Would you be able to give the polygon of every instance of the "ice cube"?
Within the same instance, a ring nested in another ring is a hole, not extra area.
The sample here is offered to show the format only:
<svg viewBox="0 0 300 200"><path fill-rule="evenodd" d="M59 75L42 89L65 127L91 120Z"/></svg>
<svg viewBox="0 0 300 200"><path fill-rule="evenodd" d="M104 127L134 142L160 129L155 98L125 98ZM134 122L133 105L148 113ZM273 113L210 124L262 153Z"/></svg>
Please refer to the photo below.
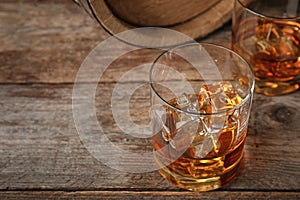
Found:
<svg viewBox="0 0 300 200"><path fill-rule="evenodd" d="M237 81L232 83L228 81L224 81L222 84L222 88L223 92L222 91L219 95L218 93L218 98L219 104L217 105L218 109L228 109L232 108L238 104L242 101L242 97L241 96L245 97L248 94L246 94L248 87L247 83L249 82L248 79L248 77L242 77L237 80Z"/></svg>
<svg viewBox="0 0 300 200"><path fill-rule="evenodd" d="M198 101L194 102L191 102L186 109L187 111L188 112L189 112L188 116L192 119L190 120L197 120L199 119L198 114L199 114L199 110Z"/></svg>
<svg viewBox="0 0 300 200"><path fill-rule="evenodd" d="M209 116L203 116L205 117L200 117L200 121L203 127L203 130L201 131L202 133L202 135L207 134L209 133L211 124L210 124L211 122L209 118L211 117Z"/></svg>
<svg viewBox="0 0 300 200"><path fill-rule="evenodd" d="M258 26L256 28L256 36L259 40L266 41L274 41L272 42L279 40L282 36L283 34L280 28L278 25L270 21L261 20L258 22Z"/></svg>
<svg viewBox="0 0 300 200"><path fill-rule="evenodd" d="M198 92L198 97L199 109L200 113L211 113L213 112L212 108L212 104L210 96L210 93L207 85L203 85L200 89L199 94Z"/></svg>
<svg viewBox="0 0 300 200"><path fill-rule="evenodd" d="M191 95L187 96L186 94L183 94L177 98L177 105L183 112L179 112L181 111L176 112L178 117L178 122L177 120L176 127L177 129L184 125L185 124L191 121L198 119L196 112L197 114L198 112L198 110L195 104L198 104L198 102L197 98L193 97L196 95ZM190 112L192 113L187 113ZM196 114L191 114L194 113Z"/></svg>
<svg viewBox="0 0 300 200"><path fill-rule="evenodd" d="M177 99L177 104L179 108L183 108L188 106L190 103L190 102L186 94L184 93L180 95Z"/></svg>
<svg viewBox="0 0 300 200"><path fill-rule="evenodd" d="M191 120L195 120L198 119L199 109L199 102L197 96L195 94L191 94L188 96L189 102L189 103L187 107L184 109L190 114L188 114L191 119Z"/></svg>
<svg viewBox="0 0 300 200"><path fill-rule="evenodd" d="M281 37L280 39L275 46L276 51L278 55L278 56L283 57L283 56L288 57L294 57L298 55L299 55L299 50L298 48L291 39L290 36L286 36L288 35Z"/></svg>
<svg viewBox="0 0 300 200"><path fill-rule="evenodd" d="M192 120L194 119L187 113L185 112L177 112L178 119L176 124L176 128L179 128L186 123L187 123Z"/></svg>
<svg viewBox="0 0 300 200"><path fill-rule="evenodd" d="M283 34L288 30L285 30L290 28L288 26L284 27L280 25L270 22L261 22L257 27L256 34L257 40L256 44L256 48L260 54L264 55L278 57L284 57L282 56L292 57L296 56L299 54L299 50L297 45L294 42L292 38L289 34Z"/></svg>
<svg viewBox="0 0 300 200"><path fill-rule="evenodd" d="M195 146L194 149L195 156L199 158L203 158L208 157L209 154L213 153L217 153L218 151L218 144L217 146L218 139L218 135L214 134L208 134L206 135L205 135L203 140L202 143Z"/></svg>
<svg viewBox="0 0 300 200"><path fill-rule="evenodd" d="M215 107L215 109L222 110L226 109L228 104L228 99L230 99L225 92L221 92L221 93L216 94L213 99Z"/></svg>
<svg viewBox="0 0 300 200"><path fill-rule="evenodd" d="M184 122L181 123L180 126L174 133L171 141L169 142L172 147L177 150L183 151L187 149L191 145L194 138L197 133L199 124L199 121L195 120L194 121Z"/></svg>
<svg viewBox="0 0 300 200"><path fill-rule="evenodd" d="M271 22L267 22L263 20L259 21L259 24L256 29L256 38L257 36L256 48L258 52L264 55L270 56L272 55L277 55L276 48L274 48L275 44L279 41L283 34L279 27L275 24Z"/></svg>
<svg viewBox="0 0 300 200"><path fill-rule="evenodd" d="M167 143L171 138L171 132L169 128L167 126L168 115L166 115L166 109L165 109L161 106L155 106L151 108L153 124L152 128L154 129L152 130L154 134L157 134L161 132L162 137Z"/></svg>
<svg viewBox="0 0 300 200"><path fill-rule="evenodd" d="M199 134L205 136L205 138L202 145L201 148L196 151L200 151L196 154L201 157L204 157L210 153L218 153L219 151L219 138L228 123L228 119L227 115L225 113L211 116L200 117L203 129L199 132Z"/></svg>
<svg viewBox="0 0 300 200"><path fill-rule="evenodd" d="M169 131L167 127L163 127L161 134L163 139L165 142L169 142L171 140L171 136Z"/></svg>
<svg viewBox="0 0 300 200"><path fill-rule="evenodd" d="M242 99L238 94L232 83L228 81L224 81L215 83L202 87L199 93L199 100L200 110L204 113L209 114L200 117L200 122L203 128L197 132L199 136L204 137L201 143L196 145L193 151L195 155L201 158L207 157L211 157L227 151L233 140L231 136L235 134L234 131L235 131L234 127L239 127L239 121L229 117L234 114L234 111L229 111L230 108L232 108L239 103ZM223 137L225 142L221 141ZM218 112L222 110L224 112Z"/></svg>
<svg viewBox="0 0 300 200"><path fill-rule="evenodd" d="M180 121L176 123L176 129L179 129L180 128L188 122L186 121Z"/></svg>
<svg viewBox="0 0 300 200"><path fill-rule="evenodd" d="M210 98L210 93L209 89L207 85L203 85L200 89L199 93L198 94L200 98L201 96L201 99L206 99Z"/></svg>
<svg viewBox="0 0 300 200"><path fill-rule="evenodd" d="M198 110L196 106L192 104L190 104L187 108L186 110L191 113L196 113L194 114L198 113Z"/></svg>
<svg viewBox="0 0 300 200"><path fill-rule="evenodd" d="M226 125L228 117L227 117L225 113L223 114L221 114L210 116L201 117L200 119L203 126L202 134L212 134L219 133Z"/></svg>

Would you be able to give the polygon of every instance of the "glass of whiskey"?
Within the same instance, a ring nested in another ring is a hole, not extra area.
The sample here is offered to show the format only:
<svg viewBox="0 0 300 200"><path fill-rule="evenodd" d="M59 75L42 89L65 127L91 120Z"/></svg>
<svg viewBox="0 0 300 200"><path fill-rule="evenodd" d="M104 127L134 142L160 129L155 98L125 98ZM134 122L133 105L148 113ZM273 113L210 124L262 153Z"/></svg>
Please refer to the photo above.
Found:
<svg viewBox="0 0 300 200"><path fill-rule="evenodd" d="M178 187L193 191L207 191L219 188L230 182L236 176L243 154L254 88L254 73L248 63L240 56L232 50L217 45L202 43L192 43L175 47L162 53L155 61L152 66L150 72L151 104L151 123L153 135L154 157L158 170L163 177Z"/></svg>
<svg viewBox="0 0 300 200"><path fill-rule="evenodd" d="M270 96L286 94L298 90L300 85L300 0L235 0L232 25L232 48L246 59L252 67L255 73L256 81L255 91Z"/></svg>

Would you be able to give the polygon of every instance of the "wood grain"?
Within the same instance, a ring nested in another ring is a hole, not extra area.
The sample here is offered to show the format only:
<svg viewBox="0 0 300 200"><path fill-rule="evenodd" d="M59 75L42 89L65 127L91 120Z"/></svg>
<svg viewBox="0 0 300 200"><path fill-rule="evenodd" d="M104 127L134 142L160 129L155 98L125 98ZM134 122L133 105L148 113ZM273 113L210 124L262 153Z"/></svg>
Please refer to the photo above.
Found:
<svg viewBox="0 0 300 200"><path fill-rule="evenodd" d="M1 158L0 163L0 189L53 189L57 190L64 189L71 189L120 188L153 189L158 188L162 190L178 190L169 184L156 172L141 174L133 174L120 172L104 165L92 157L82 144L76 131L72 115L72 85L47 85L43 84L25 85L11 85L0 85L1 122L0 143ZM300 91L285 97L267 97L259 95L255 96L246 145L245 161L238 177L224 189L229 190L284 190L299 191L300 160L298 156L300 151L298 134L300 129L297 119L299 119L299 103ZM99 84L96 97L97 116L107 135L111 140L126 150L137 151L142 149L147 151L151 149L151 141L136 138L124 135L117 127L110 112L110 96L115 84ZM139 102L140 107L134 107L131 113L145 112L149 105L149 101L145 97L149 90L139 90L132 102ZM147 120L147 115L132 115L137 123ZM124 83L129 87L131 83ZM144 110L140 111L143 106Z"/></svg>
<svg viewBox="0 0 300 200"><path fill-rule="evenodd" d="M108 37L108 34L100 28L98 24L91 19L82 9L77 6L71 1L37 1L31 0L29 1L6 1L0 3L0 40L1 44L0 49L0 68L2 72L0 76L0 82L72 82L81 63L93 47L100 41Z"/></svg>
<svg viewBox="0 0 300 200"><path fill-rule="evenodd" d="M38 199L77 199L124 199L160 199L196 199L211 200L220 199L225 200L234 199L253 200L251 199L264 200L294 200L300 198L300 194L295 192L284 193L278 192L230 192L224 191L204 193L178 192L149 191L142 192L126 191L118 191L114 192L106 191L82 191L72 192L57 191L53 192L45 191L37 191L33 192L27 191L29 192L0 192L0 194L3 198L5 200L21 199L25 200Z"/></svg>
<svg viewBox="0 0 300 200"><path fill-rule="evenodd" d="M231 19L234 0L223 0L214 4L208 9L192 18L181 23L174 24L174 26L168 26L166 27L180 32L185 34L194 39L204 37L211 33L223 25ZM90 1L92 6L90 6L94 13L95 17L104 28L113 35L114 35L127 30L140 27L141 26L135 26L134 24L126 23L126 20L121 19L117 17L104 0ZM180 12L181 7L175 12ZM164 14L167 13L166 8ZM210 3L214 3L212 0Z"/></svg>
<svg viewBox="0 0 300 200"><path fill-rule="evenodd" d="M127 1L109 0L105 2L115 15L120 19L130 24L140 26L142 27L147 26L161 26L165 27L168 26L170 27L186 21L190 20L205 11L216 5L220 0L205 0L199 1L187 0L183 1L179 0L153 0L143 1L135 0ZM180 12L180 14L177 13Z"/></svg>
<svg viewBox="0 0 300 200"><path fill-rule="evenodd" d="M0 3L1 24L0 22L0 41L2 45L0 47L0 69L3 73L0 74L0 82L5 83L70 83L74 82L76 74L79 68L81 63L90 52L94 48L110 35L100 28L98 24L91 19L82 9L71 3L44 1L40 3L35 3L35 1L27 1L27 3L22 1L17 1L19 6L15 6L15 1ZM109 76L103 81L115 80L123 72L131 68L127 61L123 59L116 65L112 66L108 72ZM230 28L228 25L224 30L215 33L204 41L219 43L223 45L229 46L230 34ZM150 51L144 50L142 58L140 53L131 55L131 59L138 63L149 61L153 61L153 55L151 56ZM86 81L89 81L88 76Z"/></svg>
<svg viewBox="0 0 300 200"><path fill-rule="evenodd" d="M156 171L147 173L125 173L111 168L94 158L85 147L76 130L72 110L72 91L76 74L82 62L94 47L110 36L103 29L71 1L26 0L5 0L0 2L0 113L0 199L126 199L172 199L183 198L192 199L196 198L209 199L300 199L300 162L299 158L300 148L299 143L300 91L285 96L271 97L255 94L246 144L245 157L240 171L235 180L225 187L216 191L205 193L193 193L183 191L169 184ZM122 134L120 128L116 125L110 109L112 91L124 73L143 62L151 62L155 54L145 49L121 57L110 66L101 78L96 91L96 109L97 119L104 128L106 136L113 142L128 151L151 151L151 140L145 140ZM129 104L131 116L136 123L144 124L148 122L149 90L145 85L134 93ZM201 41L211 42L230 47L231 28L229 23ZM121 83L128 88L145 84L145 77L140 75ZM90 80L88 76L82 79L83 90L90 85ZM101 61L112 58L113 49L108 47L106 56ZM124 91L120 96L128 94Z"/></svg>

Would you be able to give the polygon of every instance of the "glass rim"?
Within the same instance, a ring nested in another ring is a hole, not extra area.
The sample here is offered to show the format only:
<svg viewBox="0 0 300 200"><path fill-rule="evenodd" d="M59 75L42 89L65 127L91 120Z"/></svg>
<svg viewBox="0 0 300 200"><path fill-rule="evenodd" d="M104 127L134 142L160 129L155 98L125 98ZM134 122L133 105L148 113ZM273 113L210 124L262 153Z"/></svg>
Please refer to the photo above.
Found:
<svg viewBox="0 0 300 200"><path fill-rule="evenodd" d="M164 51L156 58L152 64L150 69L149 78L150 88L159 99L165 104L169 107L177 111L191 115L198 116L207 116L223 114L230 111L233 111L239 108L245 104L251 98L252 98L254 92L255 80L254 72L251 66L250 65L244 58L234 51L226 47L220 45L204 42L191 42L193 43L189 43L170 48ZM177 49L189 46L193 46L195 45L199 45L210 46L225 50L226 51L231 53L243 61L244 64L248 67L250 74L251 78L250 87L249 87L247 95L243 99L241 102L229 109L222 109L221 111L209 113L193 112L183 110L177 107L172 105L159 94L155 88L153 80L153 76L152 76L154 68L157 63L158 60L167 53L176 49Z"/></svg>
<svg viewBox="0 0 300 200"><path fill-rule="evenodd" d="M240 6L241 6L246 10L251 13L260 17L265 18L273 19L278 20L296 20L300 19L300 16L292 17L278 17L265 15L262 13L258 13L260 12L255 11L252 9L248 8L245 4L240 1L242 0L235 0L235 2L238 2Z"/></svg>

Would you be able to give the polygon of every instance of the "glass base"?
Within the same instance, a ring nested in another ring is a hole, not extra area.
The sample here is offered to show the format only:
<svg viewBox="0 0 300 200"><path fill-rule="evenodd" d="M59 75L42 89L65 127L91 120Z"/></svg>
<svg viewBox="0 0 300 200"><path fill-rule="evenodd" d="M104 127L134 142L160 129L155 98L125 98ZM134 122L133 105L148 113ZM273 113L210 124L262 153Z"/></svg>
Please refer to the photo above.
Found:
<svg viewBox="0 0 300 200"><path fill-rule="evenodd" d="M229 167L227 168L225 172L218 176L198 179L196 178L182 176L178 174L174 174L170 169L166 167L159 169L160 174L167 180L173 184L183 189L192 191L197 192L203 192L217 189L222 187L233 180L235 177L238 171L240 164L241 159L242 161L243 153L240 158L234 163Z"/></svg>
<svg viewBox="0 0 300 200"><path fill-rule="evenodd" d="M293 92L299 89L300 87L300 83L280 82L265 82L257 80L256 81L255 88L255 92L258 93L260 93L269 96L283 95L286 94Z"/></svg>

